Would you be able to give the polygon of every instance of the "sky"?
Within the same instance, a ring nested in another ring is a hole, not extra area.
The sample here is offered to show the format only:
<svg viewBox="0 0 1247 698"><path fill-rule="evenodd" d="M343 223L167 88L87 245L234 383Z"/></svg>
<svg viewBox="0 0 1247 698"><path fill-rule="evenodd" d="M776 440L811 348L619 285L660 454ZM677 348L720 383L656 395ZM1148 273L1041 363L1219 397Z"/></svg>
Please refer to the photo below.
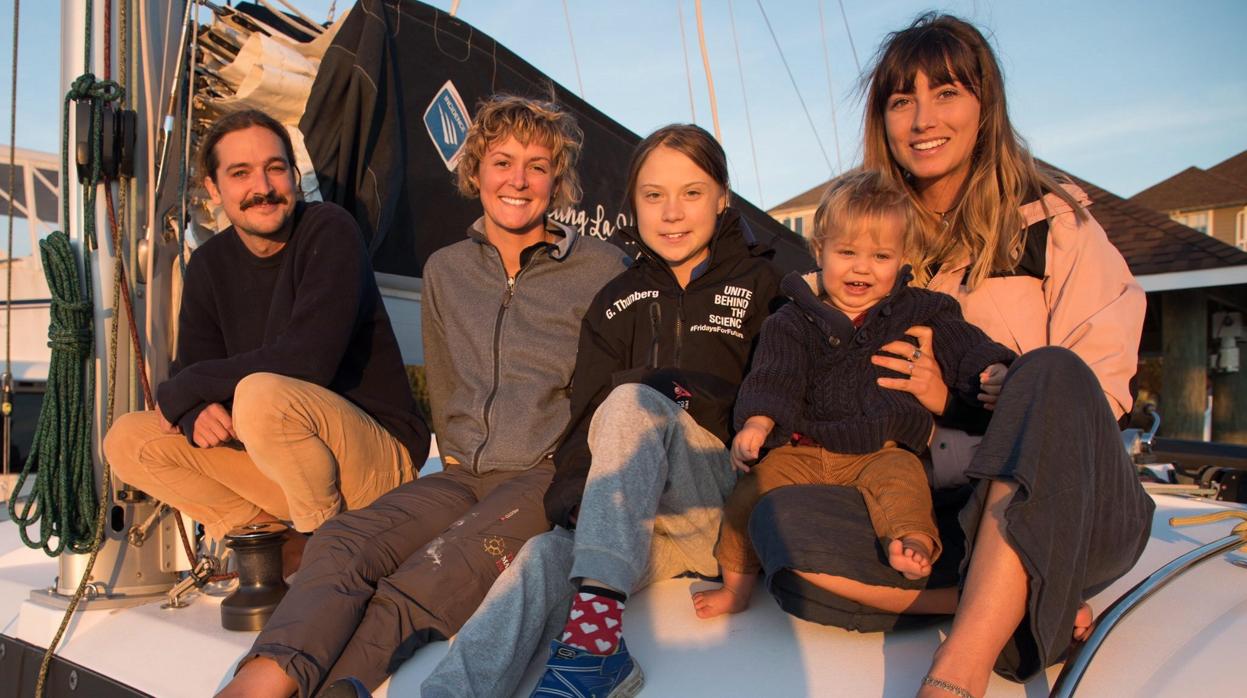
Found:
<svg viewBox="0 0 1247 698"><path fill-rule="evenodd" d="M1247 3L1242 0L1045 0L946 0L940 3L898 0L707 0L701 4L722 135L736 192L767 209L816 185L860 160L861 118L858 78L887 33L904 27L923 11L934 9L954 14L978 24L992 41L1004 69L1011 119L1036 156L1117 194L1128 197L1190 166L1209 167L1247 148L1247 40ZM699 49L693 0L460 0L458 16L494 38L569 89L578 92L606 114L641 135L673 121L694 121L713 131L706 77ZM24 148L58 151L61 92L57 86L60 2L45 0L21 5L16 141ZM1 142L8 141L13 0L0 0ZM339 15L353 4L348 0L290 0L313 19L325 19L334 4ZM678 9L682 14L689 71L685 70ZM776 40L794 76L789 80ZM451 0L430 3L447 11Z"/></svg>

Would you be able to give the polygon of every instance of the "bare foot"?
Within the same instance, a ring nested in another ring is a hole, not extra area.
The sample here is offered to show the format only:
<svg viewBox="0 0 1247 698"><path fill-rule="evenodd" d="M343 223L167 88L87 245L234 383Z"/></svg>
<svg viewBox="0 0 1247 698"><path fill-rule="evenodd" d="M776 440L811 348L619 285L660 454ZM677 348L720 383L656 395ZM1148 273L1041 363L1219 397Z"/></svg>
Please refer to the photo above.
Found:
<svg viewBox="0 0 1247 698"><path fill-rule="evenodd" d="M217 694L216 698L287 698L295 693L298 687L294 680L273 660L267 657L257 657L243 665L231 681Z"/></svg>
<svg viewBox="0 0 1247 698"><path fill-rule="evenodd" d="M1092 626L1094 617L1092 608L1085 602L1080 605L1076 615L1074 622L1073 636L1075 640L1080 641L1086 640L1090 633Z"/></svg>
<svg viewBox="0 0 1247 698"><path fill-rule="evenodd" d="M741 612L747 609L749 601L748 596L732 590L725 586L717 589L708 590L694 593L692 599L696 614L700 618L706 619L725 614L732 614Z"/></svg>
<svg viewBox="0 0 1247 698"><path fill-rule="evenodd" d="M908 579L915 580L924 578L930 575L932 567L931 562L931 552L933 541L924 534L909 534L897 539L892 539L888 545L888 558L890 566L899 571Z"/></svg>

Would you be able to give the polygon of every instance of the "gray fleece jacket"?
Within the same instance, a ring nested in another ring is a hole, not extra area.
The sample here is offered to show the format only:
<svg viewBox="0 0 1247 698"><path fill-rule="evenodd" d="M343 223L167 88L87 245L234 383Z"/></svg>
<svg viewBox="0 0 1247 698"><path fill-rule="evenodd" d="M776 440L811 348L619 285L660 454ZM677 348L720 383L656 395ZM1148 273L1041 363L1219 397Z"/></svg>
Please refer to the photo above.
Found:
<svg viewBox="0 0 1247 698"><path fill-rule="evenodd" d="M520 271L509 280L497 249L486 241L481 218L468 229L468 239L434 252L424 267L422 308L423 340L433 428L444 464L448 456L476 473L523 470L534 466L554 450L570 418L569 396L582 317L598 290L626 267L626 255L612 244L578 234L574 229L549 220L546 225L558 242L533 245L522 253Z"/></svg>

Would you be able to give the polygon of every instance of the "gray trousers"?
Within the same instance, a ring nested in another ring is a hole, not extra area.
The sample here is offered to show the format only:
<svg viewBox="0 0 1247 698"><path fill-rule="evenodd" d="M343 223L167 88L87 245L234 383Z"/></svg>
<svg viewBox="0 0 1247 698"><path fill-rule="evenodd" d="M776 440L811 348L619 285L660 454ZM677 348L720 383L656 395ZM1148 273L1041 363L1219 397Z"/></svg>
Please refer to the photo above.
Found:
<svg viewBox="0 0 1247 698"><path fill-rule="evenodd" d="M651 583L689 572L711 577L719 573L712 550L717 538L723 503L736 481L723 442L700 426L676 404L647 386L631 384L617 387L596 411L588 434L592 460L575 534L559 528L531 539L494 585L473 617L462 627L445 657L421 686L423 697L506 696L514 692L532 658L564 625L579 578L591 578L631 593Z"/></svg>
<svg viewBox="0 0 1247 698"><path fill-rule="evenodd" d="M259 655L274 659L298 684L297 696L305 698L337 678L355 676L372 690L422 645L452 636L476 608L495 578L512 562L526 539L548 529L542 499L554 472L548 460L529 470L474 474L458 466L407 483L378 498L372 505L336 516L320 527L310 540L296 581L258 637L244 662Z"/></svg>

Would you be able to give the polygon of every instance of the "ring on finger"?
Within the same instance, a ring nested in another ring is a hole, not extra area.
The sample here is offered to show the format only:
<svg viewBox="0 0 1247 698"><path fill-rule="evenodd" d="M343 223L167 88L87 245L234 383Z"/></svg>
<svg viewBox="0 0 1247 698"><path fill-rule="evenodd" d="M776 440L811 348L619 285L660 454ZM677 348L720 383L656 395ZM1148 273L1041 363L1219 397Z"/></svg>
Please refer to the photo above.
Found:
<svg viewBox="0 0 1247 698"><path fill-rule="evenodd" d="M911 356L912 361L917 361L924 355L920 348L916 348L913 352Z"/></svg>
<svg viewBox="0 0 1247 698"><path fill-rule="evenodd" d="M912 361L908 361L907 364L907 373L912 376L914 369L914 364Z"/></svg>

